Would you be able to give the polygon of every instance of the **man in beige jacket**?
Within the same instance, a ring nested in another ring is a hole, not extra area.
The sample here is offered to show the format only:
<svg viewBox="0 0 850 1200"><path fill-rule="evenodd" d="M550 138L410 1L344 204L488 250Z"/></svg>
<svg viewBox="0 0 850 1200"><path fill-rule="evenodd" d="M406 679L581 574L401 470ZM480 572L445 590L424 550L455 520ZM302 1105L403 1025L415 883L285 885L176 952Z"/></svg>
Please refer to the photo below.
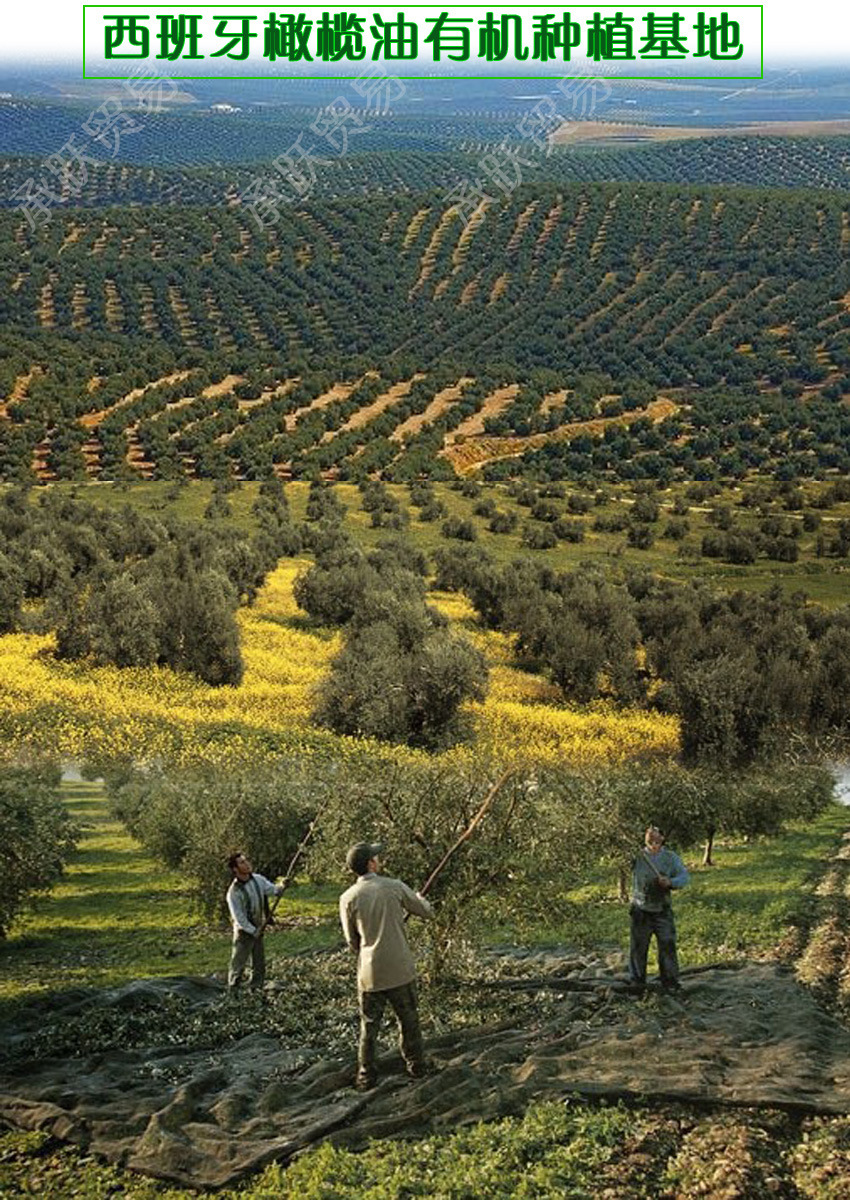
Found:
<svg viewBox="0 0 850 1200"><path fill-rule="evenodd" d="M373 1087L376 1081L376 1044L381 1021L387 1002L393 1008L400 1028L401 1051L411 1078L421 1077L427 1070L417 1008L415 963L408 944L404 924L406 912L430 919L434 913L428 901L401 881L379 874L381 845L360 842L349 849L346 864L359 878L340 898L340 919L347 944L358 956L358 985L360 1020L357 1087L363 1090Z"/></svg>

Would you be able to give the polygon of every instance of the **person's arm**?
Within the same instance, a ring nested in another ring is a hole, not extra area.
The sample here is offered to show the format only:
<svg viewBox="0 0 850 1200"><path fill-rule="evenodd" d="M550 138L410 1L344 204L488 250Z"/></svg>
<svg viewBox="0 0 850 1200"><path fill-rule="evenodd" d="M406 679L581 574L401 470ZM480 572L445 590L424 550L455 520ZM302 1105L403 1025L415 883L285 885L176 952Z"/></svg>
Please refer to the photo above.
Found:
<svg viewBox="0 0 850 1200"><path fill-rule="evenodd" d="M339 907L340 919L345 940L350 950L355 953L359 953L360 945L360 937L355 917L344 894L340 899Z"/></svg>
<svg viewBox="0 0 850 1200"><path fill-rule="evenodd" d="M264 896L278 896L282 894L285 889L285 885L280 884L276 884L261 875L255 873L254 878L258 883Z"/></svg>
<svg viewBox="0 0 850 1200"><path fill-rule="evenodd" d="M248 918L243 889L238 887L231 887L227 894L227 905L234 923L242 931L252 936L258 931Z"/></svg>
<svg viewBox="0 0 850 1200"><path fill-rule="evenodd" d="M689 882L689 873L681 859L678 855L670 851L672 862L672 868L667 877L669 881L669 887L672 889L678 889L686 886Z"/></svg>
<svg viewBox="0 0 850 1200"><path fill-rule="evenodd" d="M425 919L431 919L434 915L432 905L419 893L414 891L404 883L401 883L402 893L401 899L403 908L409 913L419 916Z"/></svg>

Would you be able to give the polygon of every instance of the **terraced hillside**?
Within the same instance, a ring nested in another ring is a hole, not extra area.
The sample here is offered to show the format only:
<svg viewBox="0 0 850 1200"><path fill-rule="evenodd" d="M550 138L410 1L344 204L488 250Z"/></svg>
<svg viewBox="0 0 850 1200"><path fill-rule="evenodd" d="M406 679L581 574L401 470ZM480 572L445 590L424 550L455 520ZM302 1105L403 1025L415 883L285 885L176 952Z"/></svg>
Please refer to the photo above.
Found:
<svg viewBox="0 0 850 1200"><path fill-rule="evenodd" d="M644 454L715 463L719 450L735 450L744 469L795 455L801 473L840 467L847 459L850 346L850 212L844 194L624 185L539 187L465 211L432 194L318 204L282 211L279 222L262 230L243 208L79 210L56 214L46 230L34 233L18 213L0 213L0 318L6 331L0 373L4 474L113 476L126 468L161 474L257 473L274 463L297 472L443 471L536 453L551 473L574 474L606 440L616 464ZM640 440L623 449L627 428Z"/></svg>

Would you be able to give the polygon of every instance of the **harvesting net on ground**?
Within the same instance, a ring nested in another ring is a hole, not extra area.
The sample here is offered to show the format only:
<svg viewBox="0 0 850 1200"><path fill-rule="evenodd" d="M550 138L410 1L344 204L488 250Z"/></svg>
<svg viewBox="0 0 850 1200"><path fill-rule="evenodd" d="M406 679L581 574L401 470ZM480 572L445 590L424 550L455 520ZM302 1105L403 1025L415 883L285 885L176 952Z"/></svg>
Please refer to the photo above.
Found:
<svg viewBox="0 0 850 1200"><path fill-rule="evenodd" d="M211 980L179 979L138 982L119 989L67 997L50 1012L5 1032L7 1064L0 1088L0 1118L23 1128L44 1130L134 1170L193 1186L221 1187L272 1160L287 1162L298 1150L326 1139L355 1149L375 1137L414 1136L454 1129L460 1124L522 1112L532 1100L576 1097L655 1099L713 1105L768 1106L809 1113L850 1113L850 1032L824 1010L788 969L769 964L722 966L686 973L683 994L635 1001L605 960L580 961L550 954L479 985L481 1014L501 1012L504 1019L451 1027L427 1040L436 1073L416 1082L406 1080L400 1058L385 1056L378 1088L366 1094L354 1092L354 1015L332 995L327 1005L328 1039L307 1028L299 1038L290 1010L296 997L282 981L272 1002L289 1021L282 1037L259 1031L212 1047L194 1042L113 1047L77 1058L64 1054L34 1058L32 1051L51 1044L34 1036L37 1026L72 1029L80 1023L102 1020L114 1031L150 1006L178 1003L211 1029L225 1007L220 986ZM347 972L341 955L323 956L338 980Z"/></svg>

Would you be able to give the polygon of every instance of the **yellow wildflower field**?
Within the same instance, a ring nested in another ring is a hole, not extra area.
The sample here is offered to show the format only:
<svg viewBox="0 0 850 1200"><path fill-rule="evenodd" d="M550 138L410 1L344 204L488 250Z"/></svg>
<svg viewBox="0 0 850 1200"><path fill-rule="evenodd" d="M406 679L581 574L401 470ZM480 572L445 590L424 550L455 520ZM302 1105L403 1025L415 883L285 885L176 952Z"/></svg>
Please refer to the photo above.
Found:
<svg viewBox="0 0 850 1200"><path fill-rule="evenodd" d="M63 759L102 763L110 759L161 760L184 766L268 762L293 753L338 756L419 757L421 752L338 736L309 724L314 691L341 645L340 633L311 629L294 602L292 586L307 561L286 560L270 576L253 606L239 611L245 673L241 686L215 688L167 668L96 667L82 662L58 662L53 656L53 635L11 634L0 637L0 727L7 756L44 752ZM511 667L510 637L474 628L472 611L463 597L437 592L430 598L486 655L492 671L487 700L470 706L476 729L475 743L447 752L451 758L481 755L503 761L615 762L638 755L669 756L679 747L676 719L639 711L626 712L600 707L576 710L561 705L558 690L541 678Z"/></svg>

